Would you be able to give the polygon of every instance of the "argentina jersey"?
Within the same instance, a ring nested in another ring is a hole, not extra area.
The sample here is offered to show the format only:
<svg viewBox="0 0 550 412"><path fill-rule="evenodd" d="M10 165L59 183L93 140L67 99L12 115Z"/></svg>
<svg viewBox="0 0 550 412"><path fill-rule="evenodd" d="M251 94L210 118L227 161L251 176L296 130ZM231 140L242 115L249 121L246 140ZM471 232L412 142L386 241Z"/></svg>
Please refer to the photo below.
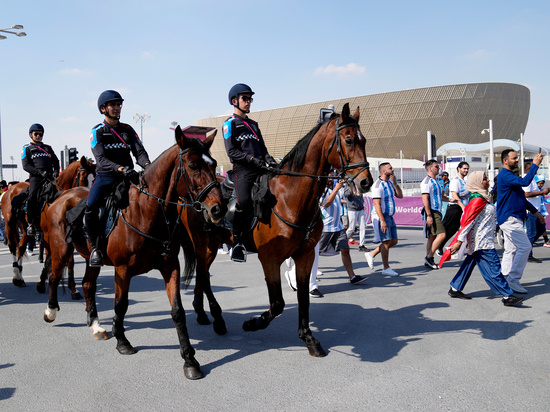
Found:
<svg viewBox="0 0 550 412"><path fill-rule="evenodd" d="M430 200L430 209L441 212L442 210L442 191L441 187L437 181L429 176L426 176L421 183L421 194L429 194Z"/></svg>
<svg viewBox="0 0 550 412"><path fill-rule="evenodd" d="M373 186L372 191L372 197L373 199L377 198L381 200L380 204L381 208L383 214L389 216L393 216L395 212L395 188L392 181L383 181L382 179L378 179Z"/></svg>

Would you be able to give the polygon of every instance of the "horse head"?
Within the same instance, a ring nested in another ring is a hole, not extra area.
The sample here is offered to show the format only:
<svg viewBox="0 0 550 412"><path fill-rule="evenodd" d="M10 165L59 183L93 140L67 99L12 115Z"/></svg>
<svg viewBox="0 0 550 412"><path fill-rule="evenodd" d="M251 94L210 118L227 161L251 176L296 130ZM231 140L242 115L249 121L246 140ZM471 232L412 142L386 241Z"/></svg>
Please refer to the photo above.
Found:
<svg viewBox="0 0 550 412"><path fill-rule="evenodd" d="M343 178L350 184L354 184L360 193L366 193L374 182L369 170L369 164L366 158L366 140L360 131L359 124L359 106L353 115L350 115L349 103L345 103L341 115L333 117L329 122L327 126L327 139L325 139L325 143L328 148L326 152L328 161L332 167L339 171L341 178Z"/></svg>
<svg viewBox="0 0 550 412"><path fill-rule="evenodd" d="M79 183L75 186L81 186L86 187L90 186L93 179L96 175L96 164L89 160L83 155L80 160L80 167L77 178Z"/></svg>
<svg viewBox="0 0 550 412"><path fill-rule="evenodd" d="M217 163L211 156L209 152L217 132L216 130L202 141L196 138L187 138L178 125L175 131L176 141L180 149L179 179L176 188L179 196L189 201L197 211L205 211L208 219L215 223L219 222L225 215L227 208L223 201L220 186L215 173Z"/></svg>

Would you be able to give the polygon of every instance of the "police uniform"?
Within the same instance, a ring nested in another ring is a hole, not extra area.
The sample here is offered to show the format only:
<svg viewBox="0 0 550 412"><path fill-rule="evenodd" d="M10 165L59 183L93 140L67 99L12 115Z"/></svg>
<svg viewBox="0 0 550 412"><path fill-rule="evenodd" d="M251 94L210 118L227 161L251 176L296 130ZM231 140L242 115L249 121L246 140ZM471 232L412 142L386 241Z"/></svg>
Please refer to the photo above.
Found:
<svg viewBox="0 0 550 412"><path fill-rule="evenodd" d="M27 213L29 224L39 226L39 215L40 211L35 210L37 200L35 194L37 188L41 186L45 179L40 172L46 172L52 178L57 177L59 173L60 167L59 161L52 148L48 145L41 142L37 143L33 142L24 146L22 152L22 167L30 176L29 180L30 184L28 201L27 206Z"/></svg>
<svg viewBox="0 0 550 412"><path fill-rule="evenodd" d="M245 119L235 114L226 120L223 126L224 143L227 154L233 166L235 185L236 189L238 209L244 212L245 215L251 212L252 207L251 202L251 189L259 173L259 169L251 163L251 158L253 157L264 162L269 155L262 135L257 123L249 118Z"/></svg>
<svg viewBox="0 0 550 412"><path fill-rule="evenodd" d="M131 126L120 122L114 127L104 122L96 126L92 130L90 138L92 152L96 161L96 178L89 192L85 214L87 231L91 239L95 239L98 235L95 231L98 226L98 210L115 185L121 181L123 177L118 171L121 166L133 169L134 164L131 155L133 154L141 167L145 167L145 163L150 163L149 158L137 134Z"/></svg>

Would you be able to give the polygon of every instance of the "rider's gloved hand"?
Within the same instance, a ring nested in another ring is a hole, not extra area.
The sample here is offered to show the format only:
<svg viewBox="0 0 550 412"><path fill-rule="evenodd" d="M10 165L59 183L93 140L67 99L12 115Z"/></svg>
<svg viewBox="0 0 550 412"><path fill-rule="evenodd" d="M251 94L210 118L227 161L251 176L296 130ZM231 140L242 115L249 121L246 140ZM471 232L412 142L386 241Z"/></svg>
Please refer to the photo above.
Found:
<svg viewBox="0 0 550 412"><path fill-rule="evenodd" d="M266 155L266 161L269 167L275 168L278 167L278 163L277 162L270 154Z"/></svg>
<svg viewBox="0 0 550 412"><path fill-rule="evenodd" d="M123 168L121 172L125 178L126 178L131 182L135 184L139 184L139 175L135 170L130 168L126 166L126 167Z"/></svg>
<svg viewBox="0 0 550 412"><path fill-rule="evenodd" d="M48 179L48 172L43 170L39 172L42 177L42 178L47 179Z"/></svg>
<svg viewBox="0 0 550 412"><path fill-rule="evenodd" d="M265 167L265 163L259 159L254 157L252 157L250 161L251 164L257 168L261 169L261 168Z"/></svg>

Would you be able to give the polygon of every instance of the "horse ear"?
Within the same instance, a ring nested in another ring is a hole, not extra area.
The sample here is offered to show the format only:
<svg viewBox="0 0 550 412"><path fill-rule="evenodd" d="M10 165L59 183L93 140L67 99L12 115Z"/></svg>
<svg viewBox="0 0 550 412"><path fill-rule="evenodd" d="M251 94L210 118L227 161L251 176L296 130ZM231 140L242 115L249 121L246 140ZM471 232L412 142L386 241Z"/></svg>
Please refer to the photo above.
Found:
<svg viewBox="0 0 550 412"><path fill-rule="evenodd" d="M85 156L82 156L80 160L80 164L82 168L85 168L87 165L87 160Z"/></svg>
<svg viewBox="0 0 550 412"><path fill-rule="evenodd" d="M217 129L216 128L213 132L204 139L203 143L207 148L209 150L213 143L215 137L217 133Z"/></svg>
<svg viewBox="0 0 550 412"><path fill-rule="evenodd" d="M350 114L349 103L345 103L343 107L341 116L342 119L346 119L349 118Z"/></svg>
<svg viewBox="0 0 550 412"><path fill-rule="evenodd" d="M353 119L357 122L359 122L360 113L359 112L359 106L357 106L356 110L352 116Z"/></svg>
<svg viewBox="0 0 550 412"><path fill-rule="evenodd" d="M178 145L182 149L188 145L188 141L187 137L183 134L181 127L178 125L175 130L175 138Z"/></svg>

